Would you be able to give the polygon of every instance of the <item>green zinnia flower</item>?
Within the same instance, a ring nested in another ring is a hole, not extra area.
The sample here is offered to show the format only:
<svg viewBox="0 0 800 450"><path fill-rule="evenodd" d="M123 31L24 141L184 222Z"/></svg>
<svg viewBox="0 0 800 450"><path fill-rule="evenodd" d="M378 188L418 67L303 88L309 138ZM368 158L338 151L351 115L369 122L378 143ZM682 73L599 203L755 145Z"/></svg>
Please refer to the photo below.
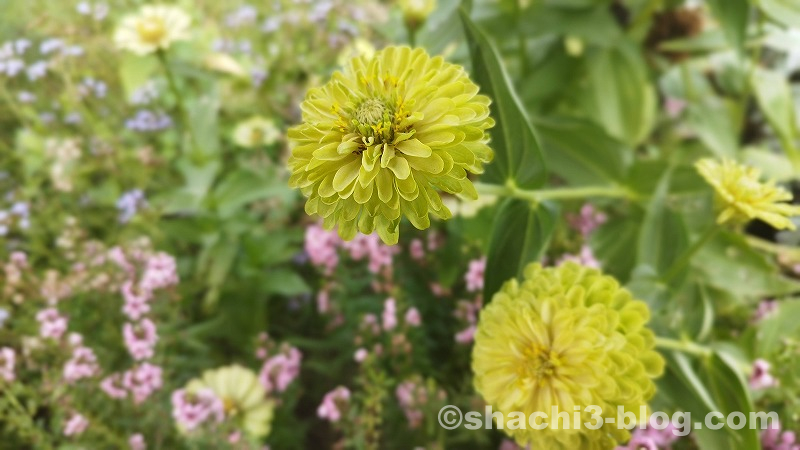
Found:
<svg viewBox="0 0 800 450"><path fill-rule="evenodd" d="M371 57L365 56L354 58L324 86L309 91L302 105L303 123L289 130L292 154L288 162L291 172L290 185L299 188L308 198L305 212L322 216L327 230L337 225L342 239L351 240L358 231L367 235L376 230L386 244L398 243L400 215L407 217L416 228L424 229L430 226L429 213L446 220L452 213L443 205L438 190L475 199L477 194L467 174L481 173L493 156L485 131L495 124L489 116L489 98L478 94L478 87L470 81L463 68L446 62L440 57L431 58L424 50L404 47L388 47Z"/></svg>
<svg viewBox="0 0 800 450"><path fill-rule="evenodd" d="M582 424L600 424L592 414L617 420L618 407L638 417L640 408L656 393L653 378L663 373L664 359L654 350L655 340L653 332L645 326L650 313L645 302L636 300L611 277L573 263L567 263L557 268L544 268L538 264L529 264L520 283L515 278L506 283L480 315L472 358L475 388L495 410L503 412L506 422L506 432L512 435L520 445L551 450L610 450L619 442L630 438L629 432L607 422L595 431ZM512 412L523 412L526 418L537 412L550 415L554 406L571 417L577 405L582 412L580 428L563 429L552 416L546 422L550 425L540 431L532 428L508 430L509 421L514 419ZM601 411L584 411L589 406L598 406Z"/></svg>

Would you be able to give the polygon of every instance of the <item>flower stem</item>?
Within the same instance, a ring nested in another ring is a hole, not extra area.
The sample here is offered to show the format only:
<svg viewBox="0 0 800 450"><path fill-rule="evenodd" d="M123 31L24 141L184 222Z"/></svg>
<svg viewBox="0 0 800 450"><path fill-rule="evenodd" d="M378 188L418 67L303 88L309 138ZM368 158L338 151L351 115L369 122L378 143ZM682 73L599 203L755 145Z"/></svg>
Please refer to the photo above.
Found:
<svg viewBox="0 0 800 450"><path fill-rule="evenodd" d="M681 341L669 338L661 337L655 337L655 346L660 349L665 350L673 350L697 356L704 357L711 355L713 351L709 348L687 340L681 340Z"/></svg>
<svg viewBox="0 0 800 450"><path fill-rule="evenodd" d="M174 75L171 70L168 62L166 52L161 49L157 51L157 56L167 79L170 90L176 100L176 104L180 117L181 127L182 131L189 134L190 142L193 151L197 150L197 145L194 134L191 128L191 123L188 111L185 107L181 93L177 85Z"/></svg>
<svg viewBox="0 0 800 450"><path fill-rule="evenodd" d="M627 198L634 198L633 193L623 188L617 187L592 186L584 187L572 187L551 189L533 190L520 189L512 184L504 185L500 185L481 183L476 183L475 186L479 194L492 195L511 197L538 203L547 200L559 200L580 199L592 197Z"/></svg>
<svg viewBox="0 0 800 450"><path fill-rule="evenodd" d="M665 284L669 282L683 270L690 261L693 256L708 242L713 238L720 229L719 225L715 224L710 227L676 260L663 277L661 281Z"/></svg>

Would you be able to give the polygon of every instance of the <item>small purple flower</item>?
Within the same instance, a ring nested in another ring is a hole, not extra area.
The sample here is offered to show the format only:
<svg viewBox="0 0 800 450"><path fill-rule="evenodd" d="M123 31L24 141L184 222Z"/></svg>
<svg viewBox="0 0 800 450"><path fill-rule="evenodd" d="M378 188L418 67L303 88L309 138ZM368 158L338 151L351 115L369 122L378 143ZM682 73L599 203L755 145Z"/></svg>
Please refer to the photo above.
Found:
<svg viewBox="0 0 800 450"><path fill-rule="evenodd" d="M116 205L118 210L120 211L119 218L119 223L127 223L133 218L140 209L146 208L148 204L145 198L143 191L140 189L133 189L122 194L118 200Z"/></svg>
<svg viewBox="0 0 800 450"><path fill-rule="evenodd" d="M28 66L26 70L26 74L29 81L35 81L43 77L47 74L48 67L48 63L46 61L40 60Z"/></svg>
<svg viewBox="0 0 800 450"><path fill-rule="evenodd" d="M45 40L40 44L39 49L40 53L44 55L48 54L55 51L60 50L64 47L64 43L62 39L58 38L50 38Z"/></svg>
<svg viewBox="0 0 800 450"><path fill-rule="evenodd" d="M142 132L151 132L164 130L172 126L172 120L170 116L162 112L155 112L148 110L139 110L133 118L127 120L125 126L130 130Z"/></svg>
<svg viewBox="0 0 800 450"><path fill-rule="evenodd" d="M21 103L27 104L35 102L36 98L36 95L30 92L26 91L20 91L17 95L17 100Z"/></svg>
<svg viewBox="0 0 800 450"><path fill-rule="evenodd" d="M252 83L254 88L260 88L263 83L267 78L269 74L267 70L259 68L254 68L256 69L252 69L250 74Z"/></svg>

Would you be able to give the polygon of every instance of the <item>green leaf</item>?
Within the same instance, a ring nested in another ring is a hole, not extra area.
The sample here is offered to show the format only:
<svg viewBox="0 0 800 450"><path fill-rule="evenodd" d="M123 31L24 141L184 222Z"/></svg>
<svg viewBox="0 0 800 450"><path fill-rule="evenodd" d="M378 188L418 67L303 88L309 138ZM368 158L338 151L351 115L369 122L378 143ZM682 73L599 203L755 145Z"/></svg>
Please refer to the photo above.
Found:
<svg viewBox="0 0 800 450"><path fill-rule="evenodd" d="M749 15L749 0L708 0L708 3L714 15L720 23L727 40L740 52L743 50L746 39L747 27Z"/></svg>
<svg viewBox="0 0 800 450"><path fill-rule="evenodd" d="M731 232L720 232L699 251L692 260L693 274L699 280L712 287L731 293L732 297L744 304L753 300L790 294L800 290L800 283L782 276L774 263L752 248L742 236Z"/></svg>
<svg viewBox="0 0 800 450"><path fill-rule="evenodd" d="M281 179L275 178L269 179L258 173L244 169L240 169L228 174L219 184L214 191L214 198L220 217L226 218L231 216L242 207L250 203L291 191L283 182L275 183Z"/></svg>
<svg viewBox="0 0 800 450"><path fill-rule="evenodd" d="M787 300L780 303L778 309L772 314L758 323L757 345L757 354L762 355L769 355L774 354L780 350L783 340L790 336L800 336L800 321L797 320L800 315L800 300Z"/></svg>
<svg viewBox="0 0 800 450"><path fill-rule="evenodd" d="M734 158L739 147L738 140L738 131L729 112L721 102L707 99L699 103L691 104L688 109L688 123L695 131L703 144L718 158Z"/></svg>
<svg viewBox="0 0 800 450"><path fill-rule="evenodd" d="M760 107L770 124L778 135L785 150L790 158L796 155L798 151L794 144L794 140L797 134L792 90L787 79L782 74L757 67L751 78L751 84Z"/></svg>
<svg viewBox="0 0 800 450"><path fill-rule="evenodd" d="M481 87L481 91L492 99L491 112L496 124L492 137L492 146L495 151L495 161L487 167L481 181L505 185L509 180L513 180L517 186L528 189L542 187L546 180L546 168L542 152L536 138L531 122L514 90L513 86L496 49L486 36L462 9L461 18L469 45L474 78Z"/></svg>
<svg viewBox="0 0 800 450"><path fill-rule="evenodd" d="M758 0L757 3L763 11L773 19L787 26L796 28L800 27L800 3L795 0Z"/></svg>
<svg viewBox="0 0 800 450"><path fill-rule="evenodd" d="M670 210L666 203L672 176L672 170L670 169L664 173L650 202L638 237L637 254L637 265L652 267L658 275L663 275L681 255L688 246L689 237L687 228L682 216Z"/></svg>
<svg viewBox="0 0 800 450"><path fill-rule="evenodd" d="M709 380L708 384L712 391L722 414L726 416L734 412L741 412L748 419L754 408L747 382L741 374L741 370L738 363L730 356L720 351L715 351L710 357L705 359L705 373ZM738 431L726 426L720 430L709 430L709 434L714 434L716 440L728 440L727 448L733 450L760 450L760 431L754 428L755 424L749 424Z"/></svg>
<svg viewBox="0 0 800 450"><path fill-rule="evenodd" d="M218 122L218 116L220 108L220 99L213 90L211 94L204 95L187 103L188 113L189 119L191 123L191 132L193 136L193 143L201 153L207 157L219 153L220 143L220 136Z"/></svg>
<svg viewBox="0 0 800 450"><path fill-rule="evenodd" d="M655 121L657 103L655 90L648 78L646 66L638 47L632 42L623 41L620 45L599 52L589 59L588 68L588 84L583 96L585 109L593 120L602 125L609 134L630 145L639 145L649 134Z"/></svg>
<svg viewBox="0 0 800 450"><path fill-rule="evenodd" d="M484 298L487 303L504 283L512 278L521 276L524 268L527 264L538 261L542 258L554 231L558 215L556 208L546 203L541 204L534 208L528 202L516 199L508 199L500 208L493 229L487 259L484 286Z"/></svg>
<svg viewBox="0 0 800 450"><path fill-rule="evenodd" d="M295 272L288 269L278 268L274 268L267 271L261 278L262 289L266 292L287 296L291 296L309 293L311 290L305 281Z"/></svg>
<svg viewBox="0 0 800 450"><path fill-rule="evenodd" d="M633 155L633 149L609 135L600 127L594 123L583 119L563 117L534 118L535 125L551 170L567 180L572 185L616 185L623 184L628 163Z"/></svg>
<svg viewBox="0 0 800 450"><path fill-rule="evenodd" d="M638 214L631 213L630 217L622 218L613 217L591 235L591 246L596 257L600 262L606 273L613 276L622 283L627 283L635 266L637 253L636 249L638 244L637 238L641 225L642 217Z"/></svg>
<svg viewBox="0 0 800 450"><path fill-rule="evenodd" d="M141 87L150 80L152 76L159 68L158 59L151 57L144 57L133 54L129 52L123 52L120 56L118 70L121 83L127 99L130 99L134 91Z"/></svg>

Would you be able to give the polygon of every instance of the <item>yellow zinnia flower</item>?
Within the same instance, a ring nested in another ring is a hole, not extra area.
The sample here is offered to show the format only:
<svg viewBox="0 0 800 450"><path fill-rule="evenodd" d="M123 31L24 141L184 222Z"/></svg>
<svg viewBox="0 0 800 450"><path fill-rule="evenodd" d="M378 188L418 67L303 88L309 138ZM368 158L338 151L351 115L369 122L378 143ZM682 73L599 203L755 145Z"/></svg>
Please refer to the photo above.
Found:
<svg viewBox="0 0 800 450"><path fill-rule="evenodd" d="M626 440L631 434L613 424L607 424L594 431L583 423L595 424L592 413L617 419L618 406L638 417L640 408L656 393L651 379L663 373L663 358L654 349L655 336L645 325L650 316L646 303L636 300L611 277L571 262L556 268L544 268L538 263L526 267L522 281L510 279L481 312L472 358L475 388L493 409L504 413L506 431L522 446L533 444L537 448L552 450L574 450L613 449L617 442ZM553 405L573 419L574 407L580 407L581 426L563 430L563 422L555 429L556 420L550 417ZM548 414L547 427L538 431L529 425L528 418L535 412ZM525 413L526 429L508 430L508 421L516 419L512 412ZM583 412L589 406L598 406L602 411Z"/></svg>
<svg viewBox="0 0 800 450"><path fill-rule="evenodd" d="M226 420L232 420L248 435L256 439L267 436L270 432L274 409L274 403L266 397L267 393L260 383L255 372L238 365L232 365L204 372L202 378L190 381L185 388L190 392L196 392L202 389L210 389L223 403Z"/></svg>
<svg viewBox="0 0 800 450"><path fill-rule="evenodd" d="M699 174L715 189L715 202L721 211L716 221L720 224L728 222L745 223L753 219L759 219L769 224L776 229L787 229L794 230L795 226L789 217L800 215L800 207L785 202L792 201L792 194L771 181L764 183L760 181L760 171L755 168L745 166L730 160L724 160L720 163L712 159L702 159L695 164Z"/></svg>
<svg viewBox="0 0 800 450"><path fill-rule="evenodd" d="M478 94L478 87L470 81L463 68L446 62L440 57L431 58L424 50L390 46L371 57L363 56L352 59L342 72L335 72L330 82L319 88L310 90L302 105L303 123L289 130L292 153L288 162L291 172L290 185L297 187L308 197L305 212L322 216L327 230L337 225L340 236L348 241L359 231L367 235L376 230L386 244L398 243L400 215L406 216L416 228L424 229L430 226L429 213L444 219L451 218L451 212L444 206L437 190L474 199L478 195L466 173L482 173L484 164L493 158L485 131L495 124L489 116L489 98Z"/></svg>
<svg viewBox="0 0 800 450"><path fill-rule="evenodd" d="M145 55L161 49L167 49L174 41L186 39L191 19L184 11L177 7L166 5L144 5L137 14L125 16L116 31L114 37L117 47L128 50L139 55Z"/></svg>

